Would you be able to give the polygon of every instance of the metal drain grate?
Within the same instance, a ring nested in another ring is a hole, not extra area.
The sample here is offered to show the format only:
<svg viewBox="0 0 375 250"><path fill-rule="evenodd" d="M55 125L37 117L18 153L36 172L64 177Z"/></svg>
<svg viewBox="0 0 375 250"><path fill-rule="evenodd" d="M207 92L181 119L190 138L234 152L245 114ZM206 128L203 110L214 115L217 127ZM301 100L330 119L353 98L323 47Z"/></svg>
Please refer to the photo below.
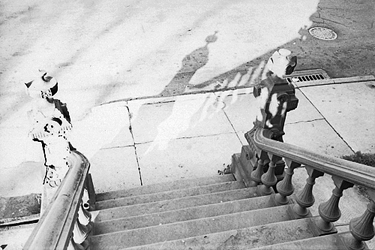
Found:
<svg viewBox="0 0 375 250"><path fill-rule="evenodd" d="M294 81L301 82L318 81L327 79L331 79L330 78L326 72L324 70L320 69L317 69L313 70L308 70L296 71L284 78L286 79L288 83L292 83Z"/></svg>

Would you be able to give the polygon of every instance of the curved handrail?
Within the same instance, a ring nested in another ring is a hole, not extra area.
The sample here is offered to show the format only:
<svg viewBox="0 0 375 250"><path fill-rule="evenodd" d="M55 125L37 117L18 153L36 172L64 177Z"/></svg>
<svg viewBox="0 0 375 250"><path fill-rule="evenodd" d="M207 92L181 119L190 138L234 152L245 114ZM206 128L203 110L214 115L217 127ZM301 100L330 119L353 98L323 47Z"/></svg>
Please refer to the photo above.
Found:
<svg viewBox="0 0 375 250"><path fill-rule="evenodd" d="M88 175L90 164L86 157L78 151L73 151L69 159L70 163L70 167L65 177L39 221L25 245L23 249L64 249L68 246L71 234L73 230L74 224L77 218L77 212L80 205L86 178Z"/></svg>
<svg viewBox="0 0 375 250"><path fill-rule="evenodd" d="M351 183L365 186L371 189L375 189L375 168L370 167L365 165L330 156L328 155L316 153L297 146L282 142L277 141L270 139L264 135L270 132L266 129L258 127L254 134L253 141L258 148L281 157L287 158L303 165L309 166L324 173L339 177Z"/></svg>

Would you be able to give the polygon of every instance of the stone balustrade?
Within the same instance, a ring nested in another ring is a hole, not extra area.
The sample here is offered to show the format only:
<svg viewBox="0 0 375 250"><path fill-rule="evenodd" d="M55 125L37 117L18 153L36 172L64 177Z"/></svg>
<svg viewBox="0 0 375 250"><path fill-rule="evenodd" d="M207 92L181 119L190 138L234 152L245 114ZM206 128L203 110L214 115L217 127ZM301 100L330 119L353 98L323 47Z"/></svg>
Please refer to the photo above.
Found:
<svg viewBox="0 0 375 250"><path fill-rule="evenodd" d="M342 217L339 205L344 190L359 184L367 188L372 195L367 208L364 214L350 221L350 230L352 237L343 239L348 249L358 250L366 247L364 242L374 238L374 228L373 224L375 209L375 190L375 168L325 155L320 154L283 142L282 138L284 125L287 113L297 107L298 101L295 97L293 85L270 72L258 87L254 88L254 96L265 101L260 105L261 116L256 119L254 127L244 135L250 145L244 146L237 162L234 154L232 165L240 164L244 170L236 171L237 166L232 166L233 172L249 186L257 186L259 195L270 195L270 204L277 205L289 204L292 196L295 202L290 211L290 216L296 218L312 217L309 209L315 202L313 191L316 179L326 174L331 175L335 186L329 199L318 206L319 216L314 222L314 229L316 236L337 233L334 223ZM294 170L300 167L305 167L308 177L302 190L295 191L292 181ZM246 176L240 176L249 172L249 182ZM272 111L270 106L277 107ZM261 93L266 93L262 98ZM284 172L285 163L287 167ZM285 112L280 114L280 110Z"/></svg>

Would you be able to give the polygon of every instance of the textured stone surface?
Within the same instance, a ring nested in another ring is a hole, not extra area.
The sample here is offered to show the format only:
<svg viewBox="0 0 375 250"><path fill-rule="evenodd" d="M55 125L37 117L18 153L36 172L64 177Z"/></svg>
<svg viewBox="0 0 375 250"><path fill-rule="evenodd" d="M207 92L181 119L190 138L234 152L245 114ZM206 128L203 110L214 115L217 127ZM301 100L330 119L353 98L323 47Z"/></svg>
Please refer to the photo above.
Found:
<svg viewBox="0 0 375 250"><path fill-rule="evenodd" d="M221 183L235 180L233 175L229 174L221 175L209 177L205 177L190 179L183 179L170 182L158 183L143 186L139 187L113 191L111 192L98 193L96 197L97 201L103 201L103 200L140 195L153 194L159 192L163 192L180 189L184 189L188 188L214 184L217 183Z"/></svg>
<svg viewBox="0 0 375 250"><path fill-rule="evenodd" d="M247 249L290 241L313 237L313 235L309 227L309 219L302 219L300 220L287 221L279 223L272 223L265 225L221 232L210 234L179 240L164 242L150 245L135 247L129 249L136 250L169 249L204 250L215 249L222 250L227 249L236 250Z"/></svg>
<svg viewBox="0 0 375 250"><path fill-rule="evenodd" d="M93 244L93 249L101 249L109 247L127 247L154 243L169 240L181 239L188 237L196 236L207 233L213 233L225 230L237 229L269 223L288 220L287 210L288 206L281 206L264 209L265 210L256 210L201 219L164 225L160 225L156 227L143 228L109 234L93 236L89 239Z"/></svg>
<svg viewBox="0 0 375 250"><path fill-rule="evenodd" d="M244 188L246 189L233 190L204 195L169 200L136 205L114 208L110 209L100 210L96 221L101 221L115 219L132 216L136 216L144 214L149 214L173 210L184 208L217 203L236 200L249 198L257 196L255 188Z"/></svg>
<svg viewBox="0 0 375 250"><path fill-rule="evenodd" d="M103 234L111 232L127 230L144 227L155 226L196 219L208 217L212 217L227 214L265 208L270 206L268 203L269 197L255 197L257 198L235 200L235 201L222 202L214 204L193 207L185 208L163 212L156 214L148 214L107 221L99 222L95 223L95 234Z"/></svg>
<svg viewBox="0 0 375 250"><path fill-rule="evenodd" d="M204 186L195 187L177 190L171 191L162 192L154 194L149 194L130 197L120 198L120 197L115 199L97 202L96 203L96 209L102 209L139 204L159 201L180 198L199 195L238 189L245 187L244 183L239 181L233 181L231 182L223 183Z"/></svg>
<svg viewBox="0 0 375 250"><path fill-rule="evenodd" d="M141 144L137 145L137 153L142 179L144 185L148 185L154 183L201 177L208 177L218 175L218 170L221 170L231 163L231 155L236 151L241 149L241 144L235 133L223 134L212 136L207 136L188 138L175 139L170 141L161 141L160 144L154 143Z"/></svg>

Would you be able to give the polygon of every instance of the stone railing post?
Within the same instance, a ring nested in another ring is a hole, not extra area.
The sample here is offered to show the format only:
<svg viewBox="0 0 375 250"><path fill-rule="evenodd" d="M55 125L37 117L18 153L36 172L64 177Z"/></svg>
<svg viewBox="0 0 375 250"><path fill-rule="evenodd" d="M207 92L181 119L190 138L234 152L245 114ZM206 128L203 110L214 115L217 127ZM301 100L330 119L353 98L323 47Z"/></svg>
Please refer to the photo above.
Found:
<svg viewBox="0 0 375 250"><path fill-rule="evenodd" d="M333 222L338 221L341 216L341 212L339 208L339 202L344 190L348 188L353 187L354 184L348 182L344 180L334 176L332 178L336 187L332 192L331 198L327 201L319 205L318 209L320 217L316 223L316 225L320 232L318 233L321 235L333 233L337 232L334 227Z"/></svg>
<svg viewBox="0 0 375 250"><path fill-rule="evenodd" d="M292 177L294 173L294 169L299 167L302 165L293 161L289 159L285 159L285 161L288 167L285 172L285 176L283 180L277 183L276 188L278 192L275 196L275 203L280 205L284 205L289 203L289 201L288 196L289 196L294 193L294 188L292 182Z"/></svg>
<svg viewBox="0 0 375 250"><path fill-rule="evenodd" d="M262 183L261 178L264 173L264 167L269 161L268 154L264 151L259 151L258 153L257 151L258 158L259 158L254 166L255 170L251 172L250 177L252 184L251 186L257 186Z"/></svg>
<svg viewBox="0 0 375 250"><path fill-rule="evenodd" d="M268 195L274 193L274 191L272 188L277 182L277 178L275 174L275 172L276 162L280 160L282 158L275 155L269 154L268 153L270 161L268 165L269 165L267 172L261 176L261 181L263 185L258 186L258 190L260 195Z"/></svg>
<svg viewBox="0 0 375 250"><path fill-rule="evenodd" d="M309 167L305 167L307 172L309 176L306 180L306 183L303 189L296 195L295 199L297 204L294 205L293 209L294 215L295 213L296 218L302 218L307 217L310 213L308 209L310 207L314 204L315 200L314 196L313 195L313 187L315 183L315 179L319 177L324 175L325 174L321 172Z"/></svg>
<svg viewBox="0 0 375 250"><path fill-rule="evenodd" d="M96 195L92 179L91 174L88 174L87 178L85 182L85 186L83 195L82 199L83 203L83 208L86 210L92 211L95 210Z"/></svg>
<svg viewBox="0 0 375 250"><path fill-rule="evenodd" d="M365 243L364 245L363 241L367 241L372 239L375 235L375 231L373 223L374 223L375 209L375 202L371 200L367 207L367 209L361 217L355 218L351 220L349 225L350 231L352 235L352 238L347 244L351 250L361 250L365 248Z"/></svg>

